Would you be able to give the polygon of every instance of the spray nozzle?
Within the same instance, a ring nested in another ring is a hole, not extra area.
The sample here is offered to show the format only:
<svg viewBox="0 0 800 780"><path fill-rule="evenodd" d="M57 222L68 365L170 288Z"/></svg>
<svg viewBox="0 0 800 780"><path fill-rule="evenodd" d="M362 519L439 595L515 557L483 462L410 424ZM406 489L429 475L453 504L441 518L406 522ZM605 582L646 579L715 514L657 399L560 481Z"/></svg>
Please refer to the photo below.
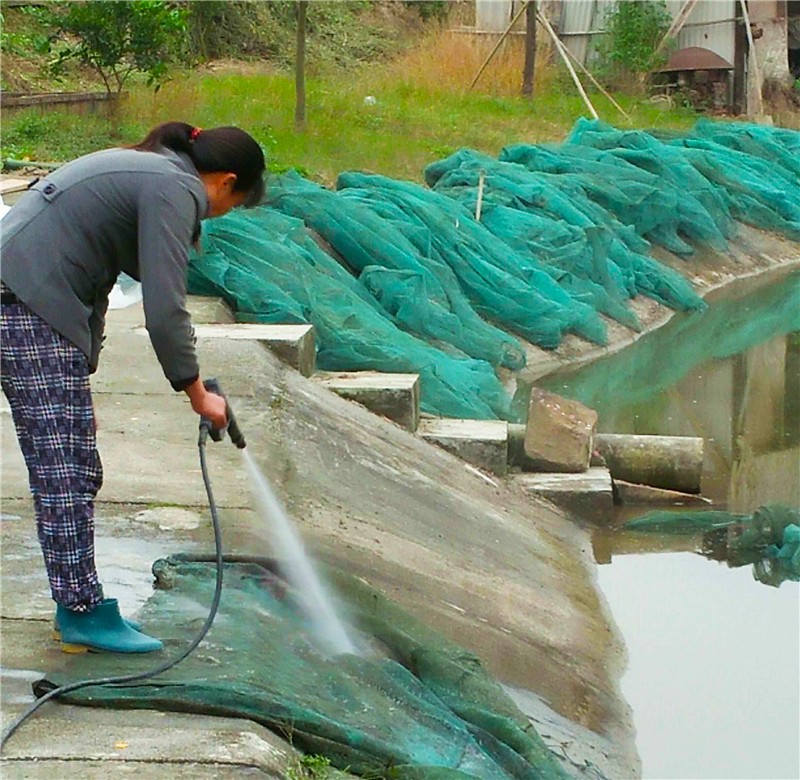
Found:
<svg viewBox="0 0 800 780"><path fill-rule="evenodd" d="M210 436L213 441L218 442L222 440L226 431L227 431L231 441L237 448L241 449L245 448L246 443L227 398L221 389L219 382L215 378L205 379L203 383L206 390L222 397L226 403L226 410L227 424L225 428L215 428L212 423L208 418L202 417L200 422L201 440L204 440L206 436Z"/></svg>

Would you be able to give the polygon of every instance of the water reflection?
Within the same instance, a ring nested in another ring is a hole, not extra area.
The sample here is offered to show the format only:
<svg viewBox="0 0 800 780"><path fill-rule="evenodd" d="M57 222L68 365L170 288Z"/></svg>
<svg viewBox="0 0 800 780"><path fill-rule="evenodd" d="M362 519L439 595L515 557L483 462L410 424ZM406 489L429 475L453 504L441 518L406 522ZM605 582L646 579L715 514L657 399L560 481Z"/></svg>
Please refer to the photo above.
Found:
<svg viewBox="0 0 800 780"><path fill-rule="evenodd" d="M734 512L748 512L765 503L777 502L800 507L800 272L794 272L766 285L752 280L709 296L709 310L691 315L676 315L665 327L642 338L628 349L569 374L556 374L537 382L547 389L582 402L599 412L599 432L699 436L706 441L702 493Z"/></svg>
<svg viewBox="0 0 800 780"><path fill-rule="evenodd" d="M800 511L781 505L771 505L757 509L751 516L718 511L654 512L633 520L619 528L598 528L593 535L592 543L595 561L601 564L611 564L614 555L675 552L693 552L709 559L726 563L731 568L751 565L754 580L776 588L786 581L800 581Z"/></svg>
<svg viewBox="0 0 800 780"><path fill-rule="evenodd" d="M630 663L620 686L634 713L638 748L645 778L800 778L800 642L800 590L792 581L779 588L758 586L757 581L776 586L786 578L773 558L741 556L735 543L743 528L701 530L681 535L620 531L618 527L644 511L641 507L618 506L611 528L596 528L592 540L600 587L626 643ZM706 441L702 491L718 508L749 515L757 507L774 502L800 508L800 273L794 271L775 282L746 282L709 297L709 310L695 315L677 315L666 327L639 340L633 347L568 375L553 376L537 383L554 392L577 399L598 411L600 432L700 436Z"/></svg>

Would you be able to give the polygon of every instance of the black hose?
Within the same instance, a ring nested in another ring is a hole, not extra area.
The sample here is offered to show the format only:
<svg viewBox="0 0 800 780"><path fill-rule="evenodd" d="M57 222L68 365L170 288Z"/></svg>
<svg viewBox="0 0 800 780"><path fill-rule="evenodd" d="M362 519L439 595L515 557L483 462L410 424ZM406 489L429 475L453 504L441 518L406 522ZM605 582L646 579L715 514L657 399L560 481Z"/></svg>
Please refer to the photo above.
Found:
<svg viewBox="0 0 800 780"><path fill-rule="evenodd" d="M209 431L208 426L201 422L198 446L202 475L208 499L214 534L216 573L216 586L212 603L206 622L191 644L176 658L162 664L150 671L134 674L79 681L54 688L39 698L4 731L0 740L0 752L8 740L26 720L47 702L68 693L91 686L111 685L118 686L154 677L174 667L191 654L204 639L212 624L217 613L221 596L223 581L223 563L221 529L206 462L205 446Z"/></svg>

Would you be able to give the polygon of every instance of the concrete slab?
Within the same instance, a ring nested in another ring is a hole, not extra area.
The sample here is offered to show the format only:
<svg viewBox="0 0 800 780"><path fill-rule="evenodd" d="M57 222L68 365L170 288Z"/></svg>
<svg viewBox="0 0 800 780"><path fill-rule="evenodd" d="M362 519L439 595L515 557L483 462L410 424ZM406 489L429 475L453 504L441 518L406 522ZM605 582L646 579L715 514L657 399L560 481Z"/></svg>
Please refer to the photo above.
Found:
<svg viewBox="0 0 800 780"><path fill-rule="evenodd" d="M552 506L483 473L391 423L311 382L252 340L198 339L202 376L217 376L232 400L250 452L288 511L310 551L318 558L366 580L422 620L474 652L501 682L536 693L567 717L610 737L619 755L633 751L625 706L616 689L624 655L593 585L587 530L569 521ZM137 333L136 311L109 311L102 383L95 388L106 482L97 502L98 568L107 587L130 615L149 591L151 559L184 549L209 549L210 532L197 456L198 419L185 401L168 387L145 336ZM2 512L19 515L18 520L0 522L2 549L3 665L17 670L55 671L58 652L48 640L51 610L29 499L14 503L10 496L27 496L25 472L8 416L2 426ZM220 507L225 551L270 555L270 522L251 510L240 452L227 443L209 445L209 468ZM62 725L53 707L36 718L43 731L20 730L16 749L32 752ZM128 721L129 712L98 711L85 743ZM153 712L141 712L140 727L162 726L167 741L172 722ZM204 762L200 750L187 757L174 752L175 767L185 760ZM198 720L198 741L205 730L214 734L213 719ZM158 512L162 508L181 508L185 513ZM137 503L129 512L120 502ZM21 623L31 627L13 633Z"/></svg>
<svg viewBox="0 0 800 780"><path fill-rule="evenodd" d="M483 469L502 476L508 472L508 422L492 420L475 420L436 418L425 418L420 421L418 433L422 438L445 449L466 461Z"/></svg>
<svg viewBox="0 0 800 780"><path fill-rule="evenodd" d="M0 178L0 195L4 196L10 193L23 191L27 189L30 183L30 179L12 178L2 177L4 178Z"/></svg>
<svg viewBox="0 0 800 780"><path fill-rule="evenodd" d="M221 325L210 325L198 324L194 327L197 339L240 339L257 341L272 351L282 360L308 378L314 373L316 365L316 352L313 326L308 324L259 324L236 323Z"/></svg>
<svg viewBox="0 0 800 780"><path fill-rule="evenodd" d="M404 373L386 373L367 371L365 372L320 372L315 377L322 386L342 397L361 404L374 413L385 417L412 432L417 430L420 418L420 390L419 375Z"/></svg>
<svg viewBox="0 0 800 780"><path fill-rule="evenodd" d="M710 506L713 502L709 499L700 495L664 489L651 486L633 483L618 479L613 480L616 489L618 501L626 505L645 505L696 506Z"/></svg>
<svg viewBox="0 0 800 780"><path fill-rule="evenodd" d="M597 522L606 523L613 509L613 492L611 476L607 468L593 467L581 474L559 473L530 473L514 475L512 481L528 493L545 498L570 511Z"/></svg>
<svg viewBox="0 0 800 780"><path fill-rule="evenodd" d="M235 322L235 316L231 310L222 298L209 296L187 296L187 300L186 305L192 319L192 323L199 324L210 323L217 324L221 323L226 324Z"/></svg>

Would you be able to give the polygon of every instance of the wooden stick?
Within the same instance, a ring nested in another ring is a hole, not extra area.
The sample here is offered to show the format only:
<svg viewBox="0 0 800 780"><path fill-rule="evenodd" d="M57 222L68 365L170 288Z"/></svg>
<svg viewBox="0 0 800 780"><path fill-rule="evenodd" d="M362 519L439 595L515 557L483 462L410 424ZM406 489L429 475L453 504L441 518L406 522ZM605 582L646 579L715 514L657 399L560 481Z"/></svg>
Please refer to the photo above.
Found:
<svg viewBox="0 0 800 780"><path fill-rule="evenodd" d="M656 55L660 54L669 41L677 36L687 21L698 0L685 0L685 2L676 16L670 27L659 43L654 53Z"/></svg>
<svg viewBox="0 0 800 780"><path fill-rule="evenodd" d="M599 91L630 121L632 121L631 117L603 87L586 67L569 49L559 38L559 43L565 52L581 69Z"/></svg>
<svg viewBox="0 0 800 780"><path fill-rule="evenodd" d="M562 49L562 46L566 48L562 43L544 15L540 15L540 21L543 25L553 41L557 51L562 58L573 80L580 95L584 101L590 113L595 120L600 119L594 107L584 89L576 72L568 58Z"/></svg>
<svg viewBox="0 0 800 780"><path fill-rule="evenodd" d="M479 182L477 200L475 220L480 223L485 179L485 171L481 169L479 177Z"/></svg>
<svg viewBox="0 0 800 780"><path fill-rule="evenodd" d="M522 5L516 15L514 16L509 25L496 44L478 71L468 89L468 92L471 91L503 42L506 38L517 21L528 6L528 2L522 3Z"/></svg>

